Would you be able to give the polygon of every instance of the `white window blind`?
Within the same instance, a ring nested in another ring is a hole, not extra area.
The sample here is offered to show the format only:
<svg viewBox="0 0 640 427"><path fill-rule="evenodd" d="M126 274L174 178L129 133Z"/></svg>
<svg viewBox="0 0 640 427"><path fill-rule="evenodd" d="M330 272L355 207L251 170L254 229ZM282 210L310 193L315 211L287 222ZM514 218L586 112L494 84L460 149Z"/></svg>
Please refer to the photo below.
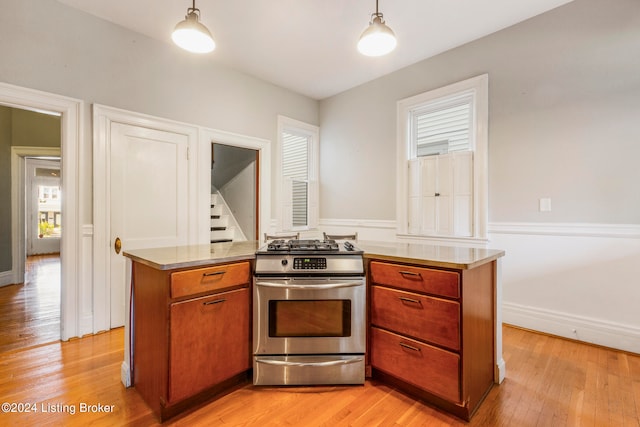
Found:
<svg viewBox="0 0 640 427"><path fill-rule="evenodd" d="M309 142L307 136L290 133L285 131L282 135L282 160L283 176L285 180L290 181L291 189L292 223L293 227L298 227L307 226L309 222L308 214L309 186Z"/></svg>
<svg viewBox="0 0 640 427"><path fill-rule="evenodd" d="M488 204L488 74L479 76L438 88L398 101L398 127L397 152L403 154L397 157L397 213L398 235L457 240L485 241L487 236Z"/></svg>
<svg viewBox="0 0 640 427"><path fill-rule="evenodd" d="M472 111L473 94L462 94L450 98L429 103L411 112L412 139L415 145L413 149L416 157L428 156L456 151L472 150L470 131L473 122Z"/></svg>

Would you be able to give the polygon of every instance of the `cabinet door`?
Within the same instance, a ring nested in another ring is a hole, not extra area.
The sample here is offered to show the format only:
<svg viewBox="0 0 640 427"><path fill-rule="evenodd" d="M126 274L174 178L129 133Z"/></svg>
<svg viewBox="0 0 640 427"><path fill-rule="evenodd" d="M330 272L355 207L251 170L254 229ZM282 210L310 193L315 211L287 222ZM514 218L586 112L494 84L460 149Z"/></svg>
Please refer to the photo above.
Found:
<svg viewBox="0 0 640 427"><path fill-rule="evenodd" d="M172 304L170 308L170 347L168 400L172 403L187 398L224 380L249 369L249 324L250 320L249 305L249 288L236 290Z"/></svg>

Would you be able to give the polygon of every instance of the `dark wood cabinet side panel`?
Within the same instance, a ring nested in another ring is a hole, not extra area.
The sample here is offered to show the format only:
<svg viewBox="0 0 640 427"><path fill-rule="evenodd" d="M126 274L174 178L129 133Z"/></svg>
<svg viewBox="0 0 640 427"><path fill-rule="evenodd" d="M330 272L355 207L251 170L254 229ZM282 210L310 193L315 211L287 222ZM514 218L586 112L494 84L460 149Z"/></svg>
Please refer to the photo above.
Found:
<svg viewBox="0 0 640 427"><path fill-rule="evenodd" d="M172 304L170 309L171 315L171 327L169 377L169 399L172 404L188 397L249 369L249 321L250 293L248 287L237 290L226 292Z"/></svg>
<svg viewBox="0 0 640 427"><path fill-rule="evenodd" d="M134 313L132 329L133 333L133 356L132 361L134 369L133 380L133 385L154 412L159 413L162 406L166 400L167 375L168 363L168 324L169 276L166 272L160 271L134 261L132 274L133 282Z"/></svg>
<svg viewBox="0 0 640 427"><path fill-rule="evenodd" d="M371 286L371 324L411 336L417 339L440 345L455 350L460 350L460 304L455 301L441 299L413 293L377 286Z"/></svg>
<svg viewBox="0 0 640 427"><path fill-rule="evenodd" d="M469 406L472 411L477 407L493 384L494 368L495 364L494 355L495 326L494 315L494 290L495 282L494 271L495 261L463 272L463 311L462 315L463 329L463 398L469 400Z"/></svg>

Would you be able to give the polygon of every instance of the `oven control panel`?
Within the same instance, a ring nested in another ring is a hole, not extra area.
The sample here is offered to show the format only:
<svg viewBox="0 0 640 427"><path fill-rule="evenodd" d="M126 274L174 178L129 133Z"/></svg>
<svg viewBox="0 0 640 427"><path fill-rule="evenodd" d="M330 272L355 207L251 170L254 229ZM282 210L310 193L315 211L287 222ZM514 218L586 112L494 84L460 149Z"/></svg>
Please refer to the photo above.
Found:
<svg viewBox="0 0 640 427"><path fill-rule="evenodd" d="M327 259L323 257L295 257L293 260L293 270L322 270L327 269Z"/></svg>

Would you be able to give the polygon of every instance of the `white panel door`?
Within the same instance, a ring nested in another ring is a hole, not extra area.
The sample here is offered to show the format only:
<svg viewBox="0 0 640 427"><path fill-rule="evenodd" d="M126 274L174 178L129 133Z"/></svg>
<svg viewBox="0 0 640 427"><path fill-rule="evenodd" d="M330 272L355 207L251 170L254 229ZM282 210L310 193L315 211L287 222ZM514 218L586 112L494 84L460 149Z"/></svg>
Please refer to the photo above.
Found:
<svg viewBox="0 0 640 427"><path fill-rule="evenodd" d="M451 153L437 156L437 179L436 198L436 234L441 235L449 235L453 234L453 227L451 215L452 209L452 205L453 179L452 175L453 171L453 161Z"/></svg>
<svg viewBox="0 0 640 427"><path fill-rule="evenodd" d="M111 311L110 315L112 328L124 325L126 309L125 305L126 297L125 293L127 276L125 259L121 252L117 255L114 247L116 239L121 239L122 251L146 248L184 245L188 243L188 149L189 139L187 135L113 122L111 126L110 147L110 190L110 236L111 240L110 273Z"/></svg>
<svg viewBox="0 0 640 427"><path fill-rule="evenodd" d="M463 151L455 153L454 174L454 195L455 195L453 212L454 214L454 235L458 236L471 237L473 234L473 151Z"/></svg>
<svg viewBox="0 0 640 427"><path fill-rule="evenodd" d="M414 234L420 234L423 228L422 221L423 216L421 190L421 177L422 169L420 159L410 159L408 166L408 172L409 176L408 183L408 232Z"/></svg>

